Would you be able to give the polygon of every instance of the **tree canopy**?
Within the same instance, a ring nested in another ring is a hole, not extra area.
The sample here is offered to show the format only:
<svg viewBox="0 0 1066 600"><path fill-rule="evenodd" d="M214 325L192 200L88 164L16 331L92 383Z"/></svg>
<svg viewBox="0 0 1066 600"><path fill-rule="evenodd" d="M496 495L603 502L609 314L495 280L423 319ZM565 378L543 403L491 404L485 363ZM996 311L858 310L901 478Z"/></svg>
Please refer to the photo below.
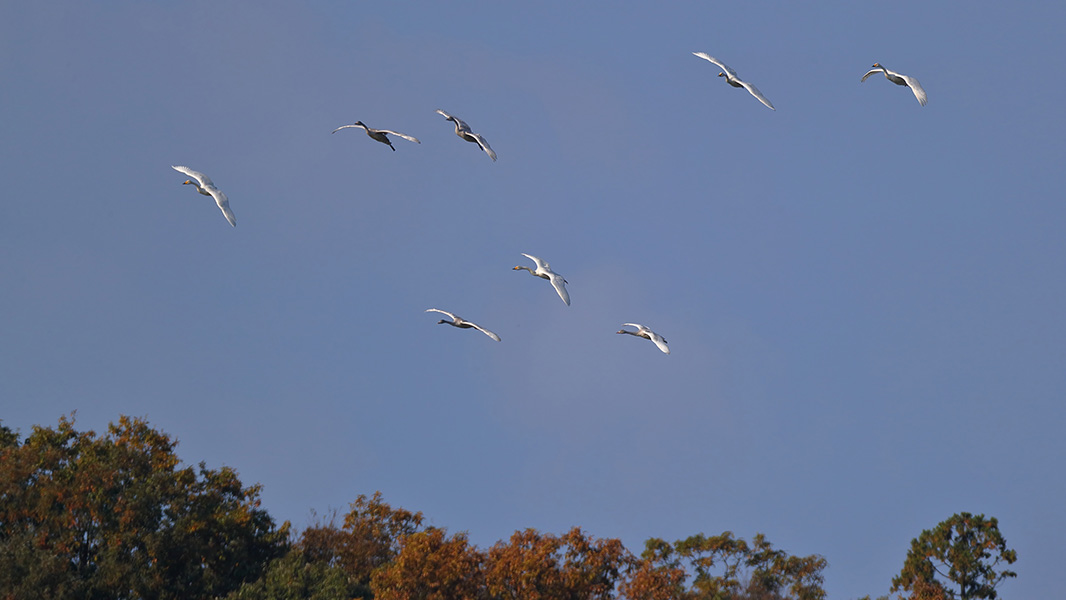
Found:
<svg viewBox="0 0 1066 600"><path fill-rule="evenodd" d="M906 591L911 593L911 598L932 600L939 598L968 600L997 598L996 587L1006 579L1018 576L1015 572L999 567L1001 563L1012 564L1017 560L1016 551L1007 548L1005 540L999 531L997 519L963 512L954 515L913 540L900 575L893 579L892 592Z"/></svg>
<svg viewBox="0 0 1066 600"><path fill-rule="evenodd" d="M336 513L294 534L286 523L279 528L259 503L260 486L244 486L233 469L183 466L174 451L177 441L140 420L123 416L102 435L75 430L73 418L61 418L56 427L37 427L24 439L0 423L0 600L35 598L108 600L113 599L344 600L355 599L400 600L824 600L823 580L828 561L819 555L795 556L775 547L759 532L747 542L728 531L711 537L701 533L673 542L651 537L638 557L615 538L597 538L576 527L558 535L525 528L483 550L472 544L465 533L424 526L422 513L389 506L378 492L356 498L342 518ZM1007 549L995 519L961 512L915 539L892 589L917 600L996 599L996 585L1016 574L1000 567L1016 561L1015 551Z"/></svg>
<svg viewBox="0 0 1066 600"><path fill-rule="evenodd" d="M5 432L0 438L0 588L0 596L14 598L207 598L224 595L244 582L259 577L263 564L285 552L287 531L277 529L269 514L259 507L259 486L244 487L232 468L180 467L173 440L140 420L123 417L102 436L75 430L73 419L61 418L56 428L35 427L22 444Z"/></svg>

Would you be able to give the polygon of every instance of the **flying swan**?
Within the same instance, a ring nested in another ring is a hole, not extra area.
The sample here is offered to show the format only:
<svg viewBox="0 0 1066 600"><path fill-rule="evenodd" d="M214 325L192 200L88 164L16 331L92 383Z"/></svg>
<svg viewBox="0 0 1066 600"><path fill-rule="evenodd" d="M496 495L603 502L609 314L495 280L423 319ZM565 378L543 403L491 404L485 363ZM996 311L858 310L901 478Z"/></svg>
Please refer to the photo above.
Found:
<svg viewBox="0 0 1066 600"><path fill-rule="evenodd" d="M869 76L875 73L882 72L888 80L898 85L909 87L915 96L920 105L925 106L927 103L927 95L921 85L916 78L901 74L887 69L878 63L873 63L873 68L864 74L860 82L864 82Z"/></svg>
<svg viewBox="0 0 1066 600"><path fill-rule="evenodd" d="M720 67L724 71L719 73L718 77L725 77L727 82L733 87L744 88L763 104L772 110L776 110L770 101L752 84L741 80L733 69L729 67L719 60L704 52L693 52L694 55L709 61Z"/></svg>
<svg viewBox="0 0 1066 600"><path fill-rule="evenodd" d="M217 205L229 223L235 227L236 223L235 217L229 206L228 199L226 195L217 188L209 177L199 172L193 170L185 166L172 166L173 169L186 175L193 179L184 181L183 184L193 184L200 194L214 198Z"/></svg>
<svg viewBox="0 0 1066 600"><path fill-rule="evenodd" d="M617 332L619 334L626 334L651 340L663 353L670 354L670 351L667 345L667 341L660 335L643 325L634 323L624 323L623 326L628 326L637 328L637 332L633 332L622 329Z"/></svg>
<svg viewBox="0 0 1066 600"><path fill-rule="evenodd" d="M458 118L448 114L440 108L435 111L446 118L446 119L455 123L455 132L457 136L469 142L476 143L495 163L497 156L482 135L472 132L469 126L465 122Z"/></svg>
<svg viewBox="0 0 1066 600"><path fill-rule="evenodd" d="M389 130L379 129L374 129L370 128L360 121L356 121L354 124L341 126L331 132L332 134L345 128L360 128L364 129L369 137L377 141L388 145L395 152L395 148L387 136L390 134L420 144L420 142L417 138L401 133Z"/></svg>
<svg viewBox="0 0 1066 600"><path fill-rule="evenodd" d="M425 310L425 312L437 312L446 315L452 319L451 321L443 319L439 320L437 324L448 324L458 328L467 329L472 328L476 329L499 343L500 338L497 334L482 327L470 321L465 320L458 316L450 312L434 308Z"/></svg>
<svg viewBox="0 0 1066 600"><path fill-rule="evenodd" d="M564 284L568 283L563 277L551 270L549 263L537 257L528 254L522 253L522 255L532 260L536 263L536 269L531 269L526 266L515 266L512 270L525 270L538 277L549 280L564 303L569 306L570 304L570 298L567 290Z"/></svg>

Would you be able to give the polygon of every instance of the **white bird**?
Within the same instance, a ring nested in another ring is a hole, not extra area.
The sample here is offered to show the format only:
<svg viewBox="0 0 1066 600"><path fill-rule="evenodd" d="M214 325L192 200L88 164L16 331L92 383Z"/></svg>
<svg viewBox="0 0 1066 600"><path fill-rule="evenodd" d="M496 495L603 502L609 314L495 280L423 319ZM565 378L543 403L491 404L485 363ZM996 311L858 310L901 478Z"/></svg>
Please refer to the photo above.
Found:
<svg viewBox="0 0 1066 600"><path fill-rule="evenodd" d="M495 163L497 156L482 135L472 132L469 126L465 122L458 118L448 114L440 109L435 111L446 118L446 119L455 123L455 132L457 136L469 142L476 143Z"/></svg>
<svg viewBox="0 0 1066 600"><path fill-rule="evenodd" d="M630 326L639 329L635 332L624 330L620 330L615 333L622 334L627 334L651 340L663 353L670 354L670 351L667 345L667 341L660 335L643 325L635 323L623 323L623 326Z"/></svg>
<svg viewBox="0 0 1066 600"><path fill-rule="evenodd" d="M720 67L724 71L719 73L718 77L725 77L727 82L733 87L744 88L763 104L772 110L776 110L770 101L752 84L741 80L733 69L729 67L719 60L704 52L693 52L694 55L709 61Z"/></svg>
<svg viewBox="0 0 1066 600"><path fill-rule="evenodd" d="M526 266L515 266L512 270L526 270L535 276L549 280L564 303L569 306L570 300L568 292L565 286L568 282L560 275L552 271L549 263L537 257L528 254L522 253L522 255L532 260L536 263L536 269L531 269Z"/></svg>
<svg viewBox="0 0 1066 600"><path fill-rule="evenodd" d="M235 227L236 223L235 217L229 206L228 198L222 191L217 188L209 177L199 172L193 170L185 166L172 166L172 168L192 178L192 180L185 180L183 184L193 184L200 194L214 198L217 205L229 223Z"/></svg>
<svg viewBox="0 0 1066 600"><path fill-rule="evenodd" d="M341 126L330 133L335 133L340 130L346 128L361 128L365 130L368 136L377 141L389 145L394 152L396 147L393 147L391 142L387 136L390 134L420 144L420 142L417 138L401 133L389 130L379 129L374 129L370 128L360 121L356 121L354 124Z"/></svg>
<svg viewBox="0 0 1066 600"><path fill-rule="evenodd" d="M873 63L873 68L864 74L860 81L863 82L871 75L875 73L882 72L888 80L898 85L909 87L915 96L920 105L925 106L927 103L927 95L919 82L916 78L891 71L882 66L878 63Z"/></svg>
<svg viewBox="0 0 1066 600"><path fill-rule="evenodd" d="M450 312L434 308L425 310L425 312L437 312L446 315L452 319L452 321L442 319L438 321L438 324L448 324L458 328L468 329L472 328L476 329L499 343L500 338L497 334L482 327L470 321L465 320L458 316Z"/></svg>

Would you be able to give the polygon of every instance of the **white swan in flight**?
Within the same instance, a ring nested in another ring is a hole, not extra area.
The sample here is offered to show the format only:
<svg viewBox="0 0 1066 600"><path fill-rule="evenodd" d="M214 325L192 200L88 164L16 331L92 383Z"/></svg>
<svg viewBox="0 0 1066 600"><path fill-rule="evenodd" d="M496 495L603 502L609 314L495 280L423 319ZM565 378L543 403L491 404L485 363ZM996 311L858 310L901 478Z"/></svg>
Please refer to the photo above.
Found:
<svg viewBox="0 0 1066 600"><path fill-rule="evenodd" d="M901 74L887 69L878 63L873 63L873 68L864 74L860 81L863 82L871 75L875 73L882 72L888 80L898 85L909 87L915 96L920 105L925 106L927 103L927 95L921 85L916 78Z"/></svg>
<svg viewBox="0 0 1066 600"><path fill-rule="evenodd" d="M535 276L549 280L564 303L569 306L570 304L570 298L567 290L564 284L568 283L563 277L551 270L549 263L537 257L528 254L522 253L522 255L532 260L536 263L536 269L531 269L526 266L515 266L512 270L526 270Z"/></svg>
<svg viewBox="0 0 1066 600"><path fill-rule="evenodd" d="M468 329L472 328L476 329L499 343L500 338L497 334L478 325L470 321L465 320L458 316L450 312L434 308L425 310L425 312L437 312L446 315L452 319L451 321L443 319L439 320L437 324L448 324L458 328Z"/></svg>
<svg viewBox="0 0 1066 600"><path fill-rule="evenodd" d="M368 136L377 141L386 144L395 152L395 148L387 136L390 134L420 144L420 142L417 138L401 133L389 130L379 129L374 129L370 128L360 121L356 121L354 124L341 126L331 132L332 134L345 128L361 128L365 130Z"/></svg>
<svg viewBox="0 0 1066 600"><path fill-rule="evenodd" d="M776 110L770 101L752 84L741 80L733 69L729 67L719 60L704 52L693 52L694 55L709 61L721 68L724 71L719 73L718 77L725 77L727 82L733 87L744 88L763 104L772 110Z"/></svg>
<svg viewBox="0 0 1066 600"><path fill-rule="evenodd" d="M203 174L193 170L185 166L172 166L172 168L192 178L192 180L186 180L182 184L193 184L200 194L212 197L223 214L229 223L235 227L236 223L235 217L229 206L228 197L215 186L210 178Z"/></svg>
<svg viewBox="0 0 1066 600"><path fill-rule="evenodd" d="M455 123L455 132L457 136L469 142L476 143L495 163L497 156L482 135L472 132L469 126L465 122L458 118L448 114L440 108L435 111L446 118L446 119Z"/></svg>
<svg viewBox="0 0 1066 600"><path fill-rule="evenodd" d="M643 325L635 323L624 323L623 326L629 326L637 328L636 333L622 329L615 333L622 334L627 334L651 340L663 353L670 354L665 338Z"/></svg>

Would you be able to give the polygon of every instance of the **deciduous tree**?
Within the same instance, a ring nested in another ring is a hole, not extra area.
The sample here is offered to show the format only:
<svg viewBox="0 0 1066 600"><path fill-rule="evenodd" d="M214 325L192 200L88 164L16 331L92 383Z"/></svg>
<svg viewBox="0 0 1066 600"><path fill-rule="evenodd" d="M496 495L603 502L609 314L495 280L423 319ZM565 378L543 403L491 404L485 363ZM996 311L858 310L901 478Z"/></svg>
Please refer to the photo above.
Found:
<svg viewBox="0 0 1066 600"><path fill-rule="evenodd" d="M401 537L400 551L392 561L375 570L370 583L376 600L478 600L484 597L484 582L481 569L482 555L468 542L465 534L459 533L449 537L443 528L431 528Z"/></svg>
<svg viewBox="0 0 1066 600"><path fill-rule="evenodd" d="M303 550L293 547L285 556L271 562L258 580L244 584L237 590L227 595L226 600L348 600L355 596L348 582L346 574L338 567L310 560Z"/></svg>
<svg viewBox="0 0 1066 600"><path fill-rule="evenodd" d="M422 513L392 507L383 501L380 491L370 496L360 495L350 506L350 511L345 515L342 527L337 527L332 519L309 527L301 534L298 546L307 553L309 560L340 567L347 575L360 597L370 597L370 582L374 570L391 562L400 552L403 538L421 531Z"/></svg>
<svg viewBox="0 0 1066 600"><path fill-rule="evenodd" d="M827 564L825 559L816 555L797 557L772 547L762 534L756 534L751 543L734 537L730 531L717 536L695 535L670 545L661 539L653 538L647 541L641 564L630 578L639 576L657 584L636 588L627 583L623 588L632 598L681 598L689 600L770 599L822 600L825 596L822 572ZM689 578L692 584L684 593L670 596L670 591L676 591L682 581ZM684 577L678 578L678 570L685 570L685 563L692 569Z"/></svg>
<svg viewBox="0 0 1066 600"><path fill-rule="evenodd" d="M961 600L997 598L996 587L1007 578L1016 577L1016 572L1000 567L1001 563L1012 564L1017 560L1016 551L1007 548L1005 541L999 530L997 519L963 512L952 516L913 540L900 575L894 578L891 592L909 592L912 599L957 598Z"/></svg>
<svg viewBox="0 0 1066 600"><path fill-rule="evenodd" d="M73 419L61 418L56 428L35 427L22 445L1 434L0 461L0 597L99 598L206 598L224 594L256 576L269 560L284 553L286 535L259 506L259 486L244 487L232 469L180 468L174 440L138 419L123 417L103 436L75 430Z"/></svg>
<svg viewBox="0 0 1066 600"><path fill-rule="evenodd" d="M629 565L630 555L618 539L595 539L585 534L577 527L561 536L542 534L532 529L514 533L508 542L499 542L489 549L486 564L487 589L491 597L503 600L594 600L611 598L622 572Z"/></svg>
<svg viewBox="0 0 1066 600"><path fill-rule="evenodd" d="M640 558L631 558L626 575L620 584L620 596L628 600L680 600L687 595L685 584L688 574L680 562L673 546L669 543L657 538L651 538L645 542L645 549Z"/></svg>

